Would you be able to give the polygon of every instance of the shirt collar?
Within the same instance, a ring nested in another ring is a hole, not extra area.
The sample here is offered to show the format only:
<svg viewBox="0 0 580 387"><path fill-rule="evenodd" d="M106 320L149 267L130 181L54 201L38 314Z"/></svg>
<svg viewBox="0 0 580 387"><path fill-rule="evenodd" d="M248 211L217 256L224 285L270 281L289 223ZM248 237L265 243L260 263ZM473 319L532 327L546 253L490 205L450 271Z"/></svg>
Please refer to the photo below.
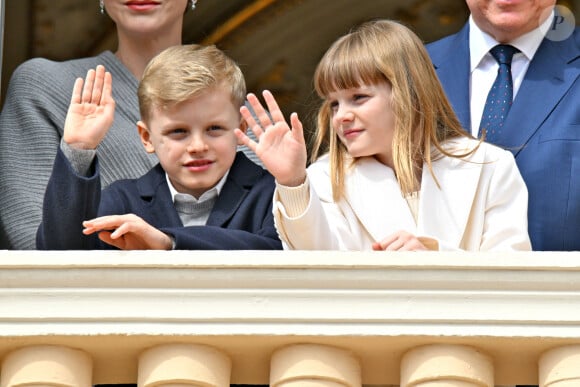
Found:
<svg viewBox="0 0 580 387"><path fill-rule="evenodd" d="M471 63L471 73L479 66L484 57L488 54L489 50L499 43L491 36L479 28L473 20L473 16L469 16L469 43ZM509 43L520 50L521 53L525 56L528 61L532 60L553 20L554 14L553 10L551 16L546 19L542 24L535 29L515 39Z"/></svg>
<svg viewBox="0 0 580 387"><path fill-rule="evenodd" d="M206 191L198 198L196 198L192 195L178 192L173 185L170 180L167 174L165 174L167 183L168 185L173 202L175 203L176 197L178 195L184 196L185 195L191 198L193 202L200 203L212 199L220 194L223 187L227 179L229 173L229 169L215 186L210 189Z"/></svg>

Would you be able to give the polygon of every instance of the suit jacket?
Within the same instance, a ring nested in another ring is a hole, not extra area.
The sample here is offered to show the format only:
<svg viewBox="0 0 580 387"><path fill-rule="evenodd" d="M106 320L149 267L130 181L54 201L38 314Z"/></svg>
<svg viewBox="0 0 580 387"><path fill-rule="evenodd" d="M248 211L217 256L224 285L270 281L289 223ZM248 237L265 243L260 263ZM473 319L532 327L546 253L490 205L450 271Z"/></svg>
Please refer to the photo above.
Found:
<svg viewBox="0 0 580 387"><path fill-rule="evenodd" d="M529 191L529 232L534 250L580 250L580 81L580 29L576 28L570 37L562 41L544 39L530 64L521 86L506 119L498 145L512 152ZM468 23L460 32L428 45L428 49L439 77L454 109L465 128L470 128L470 73L469 28Z"/></svg>
<svg viewBox="0 0 580 387"><path fill-rule="evenodd" d="M275 221L281 238L289 249L308 249L371 250L373 242L381 240L396 231L405 230L416 235L438 239L440 250L527 250L531 249L527 229L527 193L525 185L510 153L492 145L483 143L477 151L466 160L444 157L432 163L435 180L425 165L423 169L418 219L416 223L405 199L401 193L399 184L392 169L370 157L359 159L347 172L345 178L346 196L338 202L333 202L330 181L328 156L323 157L309 167L310 200L306 211L300 217L288 217L277 193L275 197ZM476 145L476 140L459 139L448 142L447 147L463 151Z"/></svg>
<svg viewBox="0 0 580 387"><path fill-rule="evenodd" d="M113 247L101 242L96 235L86 236L82 234L82 221L99 216L132 213L142 218L151 225L175 237L176 249L211 249L220 250L237 249L250 250L283 248L274 227L272 211L272 198L275 185L273 177L265 170L251 162L242 152L238 152L222 189L205 226L184 227L174 206L166 180L165 172L159 164L140 178L117 181L101 192L97 160L93 163L91 176L85 177L77 175L60 149L59 149L45 195L43 209L43 219L37 233L37 249L96 249Z"/></svg>

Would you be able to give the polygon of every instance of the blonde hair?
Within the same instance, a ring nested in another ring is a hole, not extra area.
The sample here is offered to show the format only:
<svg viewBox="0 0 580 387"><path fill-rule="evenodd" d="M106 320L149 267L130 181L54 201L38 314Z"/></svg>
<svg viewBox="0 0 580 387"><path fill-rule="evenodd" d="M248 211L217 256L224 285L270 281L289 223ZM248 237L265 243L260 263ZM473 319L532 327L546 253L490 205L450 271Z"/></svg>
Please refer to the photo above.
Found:
<svg viewBox="0 0 580 387"><path fill-rule="evenodd" d="M243 74L237 64L222 51L214 46L205 46L192 44L175 46L166 49L151 60L145 69L138 90L138 95L141 119L147 123L154 108L165 109L190 99L209 89L217 87L229 87L231 91L231 101L236 106L243 106L247 90Z"/></svg>
<svg viewBox="0 0 580 387"><path fill-rule="evenodd" d="M397 22L386 20L378 20L365 23L339 39L329 48L317 66L314 78L314 84L316 91L323 101L318 113L317 127L310 161L315 161L321 153L329 152L331 180L334 200L339 200L344 194L345 163L348 158L347 150L332 128L332 110L326 98L333 91L388 82L392 89L392 106L395 122L392 146L394 169L403 195L417 191L420 184L420 173L424 161L433 175L432 162L438 156L464 157L472 153L475 149L463 154L452 154L442 148L442 143L449 139L460 137L471 137L461 126L447 99L422 42L411 30ZM433 146L437 154L431 154Z"/></svg>

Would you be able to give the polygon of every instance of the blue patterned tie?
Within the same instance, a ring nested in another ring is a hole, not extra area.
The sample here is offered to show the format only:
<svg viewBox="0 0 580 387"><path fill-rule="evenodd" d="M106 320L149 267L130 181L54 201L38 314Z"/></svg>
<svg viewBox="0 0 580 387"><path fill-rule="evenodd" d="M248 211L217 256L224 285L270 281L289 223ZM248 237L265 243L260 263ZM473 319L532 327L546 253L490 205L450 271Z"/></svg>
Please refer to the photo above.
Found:
<svg viewBox="0 0 580 387"><path fill-rule="evenodd" d="M495 143L500 135L504 120L512 104L513 96L513 84L511 70L511 64L513 55L520 50L510 45L497 45L490 50L491 55L495 58L499 65L497 77L492 87L489 92L484 109L479 130L479 138L482 134L482 129L486 130L486 142Z"/></svg>

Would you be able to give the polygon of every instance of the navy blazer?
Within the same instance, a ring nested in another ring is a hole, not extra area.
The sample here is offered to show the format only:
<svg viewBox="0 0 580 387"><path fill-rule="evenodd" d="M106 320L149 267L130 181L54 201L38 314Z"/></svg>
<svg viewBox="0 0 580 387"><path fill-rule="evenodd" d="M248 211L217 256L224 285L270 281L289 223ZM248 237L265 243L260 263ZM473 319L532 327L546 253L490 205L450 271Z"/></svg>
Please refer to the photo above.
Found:
<svg viewBox="0 0 580 387"><path fill-rule="evenodd" d="M272 201L275 185L274 178L266 171L249 160L242 152L238 152L222 189L205 226L194 226L184 227L174 206L166 179L165 172L159 164L138 179L122 180L115 182L101 192L98 160L93 161L89 178L77 175L70 163L59 148L44 198L42 222L37 232L37 248L54 250L115 248L97 239L97 235L85 236L82 232L82 221L100 216L132 213L142 218L151 225L174 237L177 249L216 250L236 249L240 250L283 249L275 229L272 211Z"/></svg>
<svg viewBox="0 0 580 387"><path fill-rule="evenodd" d="M511 150L529 191L528 221L533 250L556 250L565 251L580 250L580 85L579 81L580 67L580 29L576 28L571 36L562 41L543 40L530 65L507 117L501 135L495 144ZM470 76L469 23L459 32L426 46L449 99L464 128L470 130Z"/></svg>

